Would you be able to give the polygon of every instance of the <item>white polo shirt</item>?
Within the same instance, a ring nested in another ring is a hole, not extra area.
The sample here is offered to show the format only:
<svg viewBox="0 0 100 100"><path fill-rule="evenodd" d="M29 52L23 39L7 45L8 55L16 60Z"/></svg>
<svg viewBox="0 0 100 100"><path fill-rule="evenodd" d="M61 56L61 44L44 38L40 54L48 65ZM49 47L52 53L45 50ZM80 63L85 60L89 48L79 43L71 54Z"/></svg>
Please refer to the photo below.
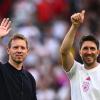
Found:
<svg viewBox="0 0 100 100"><path fill-rule="evenodd" d="M67 73L69 77L71 86L71 100L100 100L100 64L96 67L92 69L88 70L85 69L83 64L77 63L79 62L74 61L74 63L70 71Z"/></svg>

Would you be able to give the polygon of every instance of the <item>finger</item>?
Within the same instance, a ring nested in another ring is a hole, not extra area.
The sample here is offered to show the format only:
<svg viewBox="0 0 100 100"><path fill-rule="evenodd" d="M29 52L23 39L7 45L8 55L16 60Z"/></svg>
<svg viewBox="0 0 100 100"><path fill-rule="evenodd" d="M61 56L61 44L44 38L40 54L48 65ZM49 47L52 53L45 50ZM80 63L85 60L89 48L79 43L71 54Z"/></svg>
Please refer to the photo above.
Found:
<svg viewBox="0 0 100 100"><path fill-rule="evenodd" d="M83 23L84 18L85 10L82 10L81 15L81 23Z"/></svg>
<svg viewBox="0 0 100 100"><path fill-rule="evenodd" d="M80 21L81 20L81 16L79 12L77 15L77 21Z"/></svg>
<svg viewBox="0 0 100 100"><path fill-rule="evenodd" d="M4 22L5 24L6 18L4 18L1 23L1 26L3 26Z"/></svg>
<svg viewBox="0 0 100 100"><path fill-rule="evenodd" d="M9 21L6 26L6 30L7 29L11 26L11 21Z"/></svg>
<svg viewBox="0 0 100 100"><path fill-rule="evenodd" d="M81 13L81 15L84 15L85 14L85 10L82 10Z"/></svg>
<svg viewBox="0 0 100 100"><path fill-rule="evenodd" d="M3 25L5 28L9 22L9 18L6 18L5 23L4 21Z"/></svg>
<svg viewBox="0 0 100 100"><path fill-rule="evenodd" d="M84 15L85 14L85 10L81 10L83 11L80 13Z"/></svg>
<svg viewBox="0 0 100 100"><path fill-rule="evenodd" d="M81 17L80 18L80 13L76 13L73 17L72 15L72 19L75 21L79 21Z"/></svg>
<svg viewBox="0 0 100 100"><path fill-rule="evenodd" d="M10 27L7 31L7 35L11 30L11 29Z"/></svg>

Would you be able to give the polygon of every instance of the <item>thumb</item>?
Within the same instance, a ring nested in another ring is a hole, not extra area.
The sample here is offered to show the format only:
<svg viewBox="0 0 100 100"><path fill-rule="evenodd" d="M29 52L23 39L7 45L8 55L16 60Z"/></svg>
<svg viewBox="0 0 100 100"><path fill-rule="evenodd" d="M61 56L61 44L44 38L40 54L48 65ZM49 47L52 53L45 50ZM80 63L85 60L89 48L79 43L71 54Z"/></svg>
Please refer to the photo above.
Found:
<svg viewBox="0 0 100 100"><path fill-rule="evenodd" d="M82 10L81 13L83 16L85 14L85 10Z"/></svg>
<svg viewBox="0 0 100 100"><path fill-rule="evenodd" d="M82 10L81 13L81 23L83 23L85 11L86 10Z"/></svg>

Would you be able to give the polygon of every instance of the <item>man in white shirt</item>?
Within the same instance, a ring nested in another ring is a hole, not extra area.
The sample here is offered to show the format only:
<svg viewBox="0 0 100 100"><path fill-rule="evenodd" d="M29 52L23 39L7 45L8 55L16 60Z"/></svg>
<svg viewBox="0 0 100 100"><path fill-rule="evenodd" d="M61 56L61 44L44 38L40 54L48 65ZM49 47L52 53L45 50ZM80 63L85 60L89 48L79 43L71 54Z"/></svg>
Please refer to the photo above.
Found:
<svg viewBox="0 0 100 100"><path fill-rule="evenodd" d="M83 36L80 41L80 48L79 53L83 61L83 64L79 63L80 62L75 61L74 57L71 51L69 50L72 48L75 37L76 32L81 23L83 23L84 19L85 12L83 9L81 12L73 14L71 17L71 20L72 24L62 43L60 50L61 54L62 63L63 67L67 73L69 77L71 86L71 100L100 100L100 65L97 61L97 59L99 52L99 43L94 36L91 35Z"/></svg>

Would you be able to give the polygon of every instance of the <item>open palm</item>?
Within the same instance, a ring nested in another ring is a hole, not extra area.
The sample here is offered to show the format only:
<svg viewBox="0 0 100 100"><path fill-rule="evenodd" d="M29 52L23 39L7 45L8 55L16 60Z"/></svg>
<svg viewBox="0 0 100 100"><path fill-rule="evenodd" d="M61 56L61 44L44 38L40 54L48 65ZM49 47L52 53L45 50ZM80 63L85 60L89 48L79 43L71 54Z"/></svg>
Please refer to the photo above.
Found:
<svg viewBox="0 0 100 100"><path fill-rule="evenodd" d="M0 28L0 38L3 37L8 34L11 29L10 27L11 25L11 21L9 21L9 18L4 18L1 23Z"/></svg>

